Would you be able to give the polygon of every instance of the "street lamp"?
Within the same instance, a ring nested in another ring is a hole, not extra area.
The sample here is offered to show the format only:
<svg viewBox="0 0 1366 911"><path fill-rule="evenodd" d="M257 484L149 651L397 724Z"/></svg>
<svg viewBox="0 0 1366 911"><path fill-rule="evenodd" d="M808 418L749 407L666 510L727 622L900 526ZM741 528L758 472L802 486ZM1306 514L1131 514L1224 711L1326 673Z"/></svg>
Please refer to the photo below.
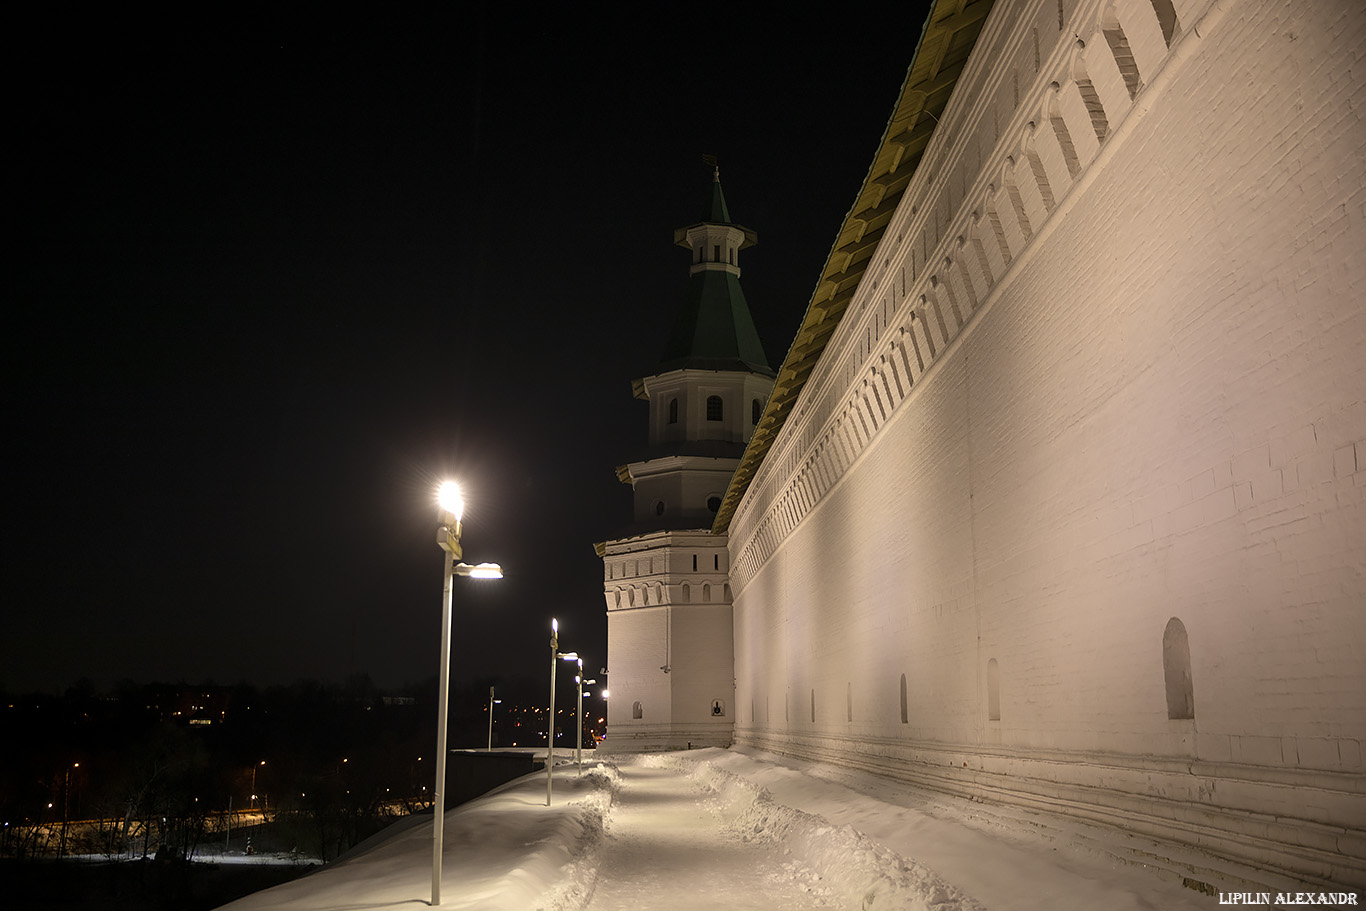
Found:
<svg viewBox="0 0 1366 911"><path fill-rule="evenodd" d="M552 617L552 636L550 641L551 657L550 696L547 741L548 746L546 762L547 776L547 808L551 805L553 773L553 741L555 721L555 704L557 659L574 660L579 657L576 652L564 653L558 653L558 620Z"/></svg>
<svg viewBox="0 0 1366 911"><path fill-rule="evenodd" d="M583 680L583 661L578 659L579 673L575 676L578 692L577 715L578 722L577 727L576 760L579 772L581 775L582 763L583 704L583 699L585 694L583 686L596 683L595 679Z"/></svg>
<svg viewBox="0 0 1366 911"><path fill-rule="evenodd" d="M502 700L494 698L494 692L495 688L491 685L489 696L489 722L488 745L488 751L491 752L492 740L493 718L494 705L500 704Z"/></svg>
<svg viewBox="0 0 1366 911"><path fill-rule="evenodd" d="M440 905L440 894L444 807L445 764L447 749L447 725L451 627L452 623L452 580L455 575L473 578L502 579L501 567L493 563L483 563L473 566L456 560L463 556L461 542L463 502L458 486L449 480L440 486L437 497L440 510L437 543L445 551L444 566L439 684L437 753L434 806L432 905Z"/></svg>

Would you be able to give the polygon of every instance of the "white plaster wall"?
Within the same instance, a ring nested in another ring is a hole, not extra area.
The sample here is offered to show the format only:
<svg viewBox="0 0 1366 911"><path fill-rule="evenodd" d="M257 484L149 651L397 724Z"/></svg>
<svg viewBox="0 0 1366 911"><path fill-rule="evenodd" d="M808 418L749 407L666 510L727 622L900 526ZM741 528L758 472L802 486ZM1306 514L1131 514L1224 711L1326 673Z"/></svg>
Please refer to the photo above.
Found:
<svg viewBox="0 0 1366 911"><path fill-rule="evenodd" d="M1243 0L1176 7L1186 17L1168 55L1148 2L1119 3L1143 82L1132 108L1113 58L1096 53L1101 4L1083 4L1071 24L1089 38L1085 62L1111 122L1105 143L1077 143L1082 173L1071 178L1055 133L1024 126L1042 120L1047 83L1057 71L1066 91L1075 51L1060 40L1033 73L1027 5L999 4L964 82L993 100L955 98L959 147L932 146L921 168L941 166L933 185L917 176L898 213L906 239L878 250L891 267L909 264L909 292L862 289L731 526L740 741L828 758L886 756L949 789L960 779L1056 797L1083 814L1100 802L1130 808L1127 825L1330 882L1366 875L1361 747L1366 738L1366 266L1366 131L1361 122L1366 15L1357 4ZM1174 615L1189 631L1196 719L1167 719L1162 660L1162 630ZM888 368L867 328L938 355ZM1001 719L987 720L987 660L999 661ZM1068 103L1071 135L1086 138L1085 108ZM899 721L899 678L908 676L908 722ZM956 325L943 285L951 283L967 327ZM1011 68L1020 81L1023 110L1013 107ZM895 312L889 328L876 323L884 299ZM1039 157L1041 180L1026 157L1031 143ZM989 171L1006 154L1019 164Z"/></svg>
<svg viewBox="0 0 1366 911"><path fill-rule="evenodd" d="M649 726L667 726L671 720L672 707L668 677L661 672L660 666L666 663L666 607L661 606L608 612L608 666L610 673L608 684L612 695L608 701L608 737L631 728ZM637 701L642 703L643 717L637 720L632 717L633 704Z"/></svg>
<svg viewBox="0 0 1366 911"><path fill-rule="evenodd" d="M608 607L608 684L612 693L608 706L608 750L682 749L691 746L730 745L733 733L734 677L733 622L727 582L728 560L725 538L704 530L654 533L604 544L604 590ZM716 717L710 712L713 699L723 702L724 714ZM633 705L640 701L643 718L633 718ZM688 598L683 597L683 586L688 585Z"/></svg>

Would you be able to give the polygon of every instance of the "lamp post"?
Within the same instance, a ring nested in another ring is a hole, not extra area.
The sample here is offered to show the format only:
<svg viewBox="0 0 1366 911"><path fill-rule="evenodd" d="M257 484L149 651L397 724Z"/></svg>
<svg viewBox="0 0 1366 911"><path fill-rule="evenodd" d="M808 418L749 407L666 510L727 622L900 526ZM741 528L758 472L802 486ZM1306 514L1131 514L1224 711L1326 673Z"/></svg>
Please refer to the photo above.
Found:
<svg viewBox="0 0 1366 911"><path fill-rule="evenodd" d="M578 698L577 713L578 723L577 728L576 761L580 775L582 768L582 744L583 722L583 699L585 695L584 686L596 683L595 679L583 680L582 660L579 659L579 674L575 677L578 685Z"/></svg>
<svg viewBox="0 0 1366 911"><path fill-rule="evenodd" d="M461 542L463 503L458 486L449 481L442 484L438 492L440 526L437 533L437 544L445 551L444 564L440 663L439 670L438 726L434 807L432 906L440 904L441 867L444 817L444 800L451 628L452 622L452 579L456 575L474 578L502 579L501 567L492 563L482 563L475 566L455 561L463 556Z"/></svg>
<svg viewBox="0 0 1366 911"><path fill-rule="evenodd" d="M558 653L558 619L552 618L552 636L550 641L551 655L550 694L547 741L548 746L546 762L547 776L547 808L551 805L553 781L553 741L555 721L555 705L557 660L564 659L574 660L578 658L577 653Z"/></svg>
<svg viewBox="0 0 1366 911"><path fill-rule="evenodd" d="M491 686L489 696L489 715L488 738L488 746L487 751L491 752L492 742L493 716L494 706L501 703L502 700L494 698L495 687Z"/></svg>
<svg viewBox="0 0 1366 911"><path fill-rule="evenodd" d="M251 800L250 809L254 811L257 798L256 787L255 788L257 769L267 763L263 760L252 767L251 794L250 793Z"/></svg>

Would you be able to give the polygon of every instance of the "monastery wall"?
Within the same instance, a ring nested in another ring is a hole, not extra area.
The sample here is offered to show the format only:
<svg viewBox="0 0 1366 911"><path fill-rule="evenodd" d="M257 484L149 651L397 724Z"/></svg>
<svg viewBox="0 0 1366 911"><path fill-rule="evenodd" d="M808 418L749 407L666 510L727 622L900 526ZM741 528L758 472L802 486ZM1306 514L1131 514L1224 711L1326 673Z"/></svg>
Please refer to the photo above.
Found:
<svg viewBox="0 0 1366 911"><path fill-rule="evenodd" d="M848 311L731 522L737 743L862 767L961 795L1055 811L1177 842L1303 881L1366 883L1366 296L1366 128L1362 123L1366 14L1357 2L1281 0L998 0L942 120Z"/></svg>

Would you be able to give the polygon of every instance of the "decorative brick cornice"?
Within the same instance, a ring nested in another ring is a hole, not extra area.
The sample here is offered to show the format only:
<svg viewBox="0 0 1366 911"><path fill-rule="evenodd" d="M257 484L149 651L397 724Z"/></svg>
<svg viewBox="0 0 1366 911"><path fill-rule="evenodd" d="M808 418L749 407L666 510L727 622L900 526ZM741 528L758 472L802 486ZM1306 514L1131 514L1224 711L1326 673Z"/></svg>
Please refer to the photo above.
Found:
<svg viewBox="0 0 1366 911"><path fill-rule="evenodd" d="M982 51L954 65L953 97L943 106L933 133L918 132L916 117L899 134L895 115L862 193L838 237L804 323L781 370L768 408L729 489L715 527L736 543L731 579L737 594L866 449L872 440L953 348L957 339L1008 285L1056 212L1069 207L1103 164L1131 113L1162 78L1169 60L1200 37L1187 21L1217 20L1229 4L1199 0L1091 0L1079 4L1065 21L1055 0L1000 4L972 36ZM925 55L948 53L930 39L950 6L965 17L972 4L937 4L897 110L916 92L915 72ZM916 144L914 174L907 182L890 147L901 134ZM877 197L869 189L893 175L898 194ZM946 80L934 77L924 84L942 88Z"/></svg>

